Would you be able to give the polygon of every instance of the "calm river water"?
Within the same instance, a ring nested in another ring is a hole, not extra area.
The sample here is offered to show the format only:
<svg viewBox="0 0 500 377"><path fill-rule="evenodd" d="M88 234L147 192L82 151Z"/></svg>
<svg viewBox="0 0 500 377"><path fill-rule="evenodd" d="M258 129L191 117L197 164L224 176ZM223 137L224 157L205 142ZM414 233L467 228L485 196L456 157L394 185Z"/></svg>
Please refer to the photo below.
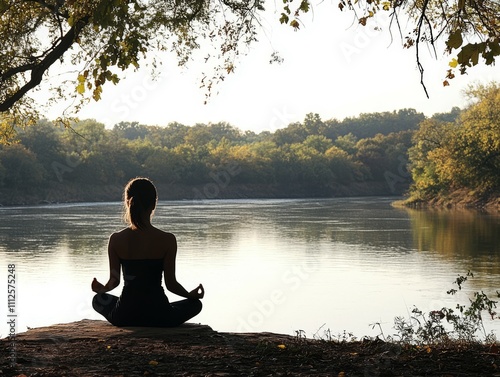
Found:
<svg viewBox="0 0 500 377"><path fill-rule="evenodd" d="M417 211L392 208L393 198L338 198L319 200L240 200L159 202L154 224L177 235L179 247L177 273L179 281L189 290L201 282L206 288L203 311L195 320L220 331L267 331L290 334L303 330L308 337L342 334L344 330L357 336L378 335L381 327L386 335L394 334L393 321L395 316L408 317L414 305L425 311L455 306L458 301L466 302L470 290L483 290L490 295L500 288L500 217L472 212L442 211ZM8 335L7 318L7 285L8 265L15 265L17 332L49 324L76 321L84 318L101 319L92 309L90 283L94 276L105 283L108 276L106 245L109 234L123 227L120 203L77 204L0 208L0 277L2 281L0 338ZM476 274L457 298L446 294L458 274L465 274L469 269ZM497 332L500 328L497 322L487 324L489 330ZM120 295L121 285L112 292ZM170 294L171 301L178 298Z"/></svg>

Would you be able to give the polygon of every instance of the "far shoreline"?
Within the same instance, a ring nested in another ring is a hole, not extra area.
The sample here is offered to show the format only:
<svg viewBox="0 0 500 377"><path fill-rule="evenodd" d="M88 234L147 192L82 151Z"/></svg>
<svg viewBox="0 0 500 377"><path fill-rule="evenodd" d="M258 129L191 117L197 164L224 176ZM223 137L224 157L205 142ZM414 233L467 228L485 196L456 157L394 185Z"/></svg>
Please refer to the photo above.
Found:
<svg viewBox="0 0 500 377"><path fill-rule="evenodd" d="M334 184L326 186L315 186L308 184L296 184L287 186L274 184L229 184L223 187L208 183L196 185L164 184L157 184L159 201L189 201L198 202L218 200L263 199L271 200L275 199L319 199L365 197L395 197L391 205L396 208L422 210L428 209L437 210L469 210L493 212L500 212L500 195L492 194L478 198L463 190L457 190L445 195L426 199L412 198L408 191L409 185L405 184L397 187L389 187L386 182L366 182L348 185ZM110 203L121 202L123 186L119 184L105 185L86 185L55 183L48 186L39 188L28 187L23 190L7 189L0 189L0 208L22 207L52 205L64 205L90 203Z"/></svg>
<svg viewBox="0 0 500 377"><path fill-rule="evenodd" d="M476 197L469 195L462 190L457 190L445 196L439 196L425 200L409 197L401 200L397 200L392 203L392 206L396 208L404 208L418 210L465 210L495 213L500 213L500 195L492 195L481 197Z"/></svg>
<svg viewBox="0 0 500 377"><path fill-rule="evenodd" d="M313 199L343 197L378 197L383 196L402 197L407 189L406 184L396 188L387 186L386 182L371 182L346 185L334 184L327 186L316 186L308 184L281 185L273 184L229 184L223 187L209 183L196 185L156 184L160 201L191 201L241 199ZM118 202L122 201L123 185L119 184L107 185L91 185L63 184L55 182L49 186L38 188L29 187L22 190L8 189L0 189L0 207L9 207L58 204L87 203Z"/></svg>

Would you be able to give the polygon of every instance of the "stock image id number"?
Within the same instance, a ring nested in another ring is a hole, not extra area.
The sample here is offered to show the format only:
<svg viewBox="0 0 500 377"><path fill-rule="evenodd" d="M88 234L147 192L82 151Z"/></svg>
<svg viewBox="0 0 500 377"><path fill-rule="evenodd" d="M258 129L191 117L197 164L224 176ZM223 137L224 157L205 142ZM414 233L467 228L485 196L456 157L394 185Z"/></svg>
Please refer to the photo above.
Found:
<svg viewBox="0 0 500 377"><path fill-rule="evenodd" d="M7 284L8 304L8 309L11 313L15 312L16 292L16 283L15 264L10 264L7 266L8 268Z"/></svg>

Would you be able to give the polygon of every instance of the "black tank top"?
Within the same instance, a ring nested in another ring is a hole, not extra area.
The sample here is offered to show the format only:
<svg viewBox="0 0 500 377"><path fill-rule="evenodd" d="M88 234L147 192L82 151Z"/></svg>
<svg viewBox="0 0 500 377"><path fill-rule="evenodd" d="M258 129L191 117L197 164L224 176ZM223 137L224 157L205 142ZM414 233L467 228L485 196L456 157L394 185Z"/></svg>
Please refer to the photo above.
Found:
<svg viewBox="0 0 500 377"><path fill-rule="evenodd" d="M162 286L163 259L120 259L123 270L124 286L120 297L111 315L111 322L119 326L163 326L168 317L171 310L170 304Z"/></svg>
<svg viewBox="0 0 500 377"><path fill-rule="evenodd" d="M163 268L163 259L121 259L120 261L123 269L124 289L143 290L153 289L161 287Z"/></svg>

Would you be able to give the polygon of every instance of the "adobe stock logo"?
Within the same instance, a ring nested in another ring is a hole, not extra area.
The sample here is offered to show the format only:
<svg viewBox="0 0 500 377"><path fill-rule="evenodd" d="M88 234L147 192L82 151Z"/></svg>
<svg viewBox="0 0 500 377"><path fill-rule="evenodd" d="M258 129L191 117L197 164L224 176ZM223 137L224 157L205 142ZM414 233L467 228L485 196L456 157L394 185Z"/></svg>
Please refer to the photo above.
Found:
<svg viewBox="0 0 500 377"><path fill-rule="evenodd" d="M67 156L64 162L54 161L51 164L52 169L57 178L59 182L63 182L63 176L65 173L69 173L73 172L76 167L82 163L82 158L78 153L74 153Z"/></svg>
<svg viewBox="0 0 500 377"><path fill-rule="evenodd" d="M397 172L385 171L384 176L386 183L392 194L396 193L398 184L405 184L411 182L411 174L408 169L408 165L409 163L408 159L403 155L398 156L399 166L398 164Z"/></svg>
<svg viewBox="0 0 500 377"><path fill-rule="evenodd" d="M269 122L268 131L273 132L277 130L288 126L296 118L296 114L290 111L286 105L284 105L280 108L276 108L278 107L273 108L271 118Z"/></svg>
<svg viewBox="0 0 500 377"><path fill-rule="evenodd" d="M230 184L232 178L241 173L241 167L237 163L233 162L228 164L222 169L216 172L208 173L213 182L206 183L201 190L194 188L193 189L194 200L198 200L215 199L219 196L220 192Z"/></svg>
<svg viewBox="0 0 500 377"><path fill-rule="evenodd" d="M106 108L104 113L99 118L99 122L106 124L108 126L112 126L121 120L128 121L132 118L135 118L138 111L144 111L143 108L153 102L159 97L158 92L172 76L171 72L166 70L159 75L154 77L152 75L145 72L143 76L138 78L134 81L129 83L125 81L118 83L120 90L112 99L110 104Z"/></svg>
<svg viewBox="0 0 500 377"><path fill-rule="evenodd" d="M308 266L304 263L293 267L285 271L282 275L281 280L284 285L284 289L275 289L269 292L268 296L261 300L257 300L253 302L254 309L245 316L237 318L238 323L236 329L237 332L251 332L257 330L264 324L266 320L274 315L277 307L285 303L290 296L302 286L304 282L308 280L315 271L317 271L317 267L313 266Z"/></svg>
<svg viewBox="0 0 500 377"><path fill-rule="evenodd" d="M168 75L162 76L153 81L149 76L145 76L140 82L128 91L123 93L112 102L110 109L112 113L116 114L121 118L130 118L133 114L133 112L138 110L142 104L144 104L152 96L161 83L167 81Z"/></svg>
<svg viewBox="0 0 500 377"><path fill-rule="evenodd" d="M368 20L367 25L357 27L354 34L346 33L346 36L352 36L349 41L344 41L339 44L339 47L347 63L352 63L356 57L360 57L369 47L373 45L375 39L381 37L382 33L382 27L377 25L382 25L388 29L391 21L390 13L385 11L376 14L376 19L377 23L375 25L375 20Z"/></svg>

